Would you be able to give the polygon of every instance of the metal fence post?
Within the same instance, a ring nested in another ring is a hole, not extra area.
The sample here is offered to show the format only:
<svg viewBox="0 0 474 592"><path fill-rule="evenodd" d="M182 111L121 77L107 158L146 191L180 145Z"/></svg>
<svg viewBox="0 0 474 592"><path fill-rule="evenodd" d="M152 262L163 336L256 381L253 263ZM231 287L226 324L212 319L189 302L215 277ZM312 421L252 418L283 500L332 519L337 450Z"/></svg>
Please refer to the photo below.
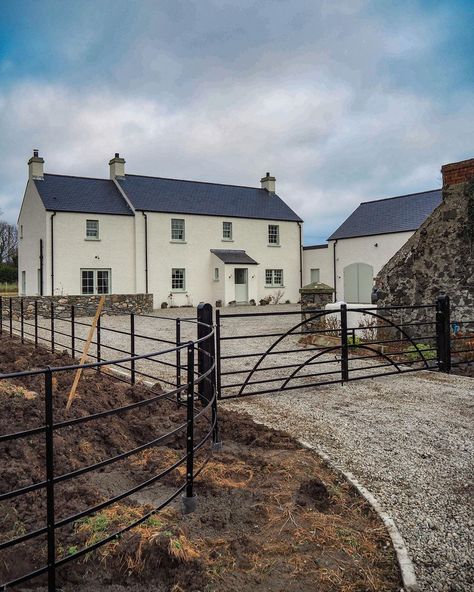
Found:
<svg viewBox="0 0 474 592"><path fill-rule="evenodd" d="M195 371L194 366L194 343L190 342L187 348L187 397L186 401L187 413L186 448L186 485L185 492L182 497L182 510L184 514L192 513L196 508L196 496L193 491L194 469L194 395L195 379L194 375Z"/></svg>
<svg viewBox="0 0 474 592"><path fill-rule="evenodd" d="M54 331L55 333L54 314L54 305L52 301L51 304L50 308L51 320L51 349L53 353L55 350L55 336Z"/></svg>
<svg viewBox="0 0 474 592"><path fill-rule="evenodd" d="M179 389L181 386L181 348L179 347L181 343L181 322L180 318L176 318L175 332L176 354L176 387ZM178 406L181 402L181 391L177 391L177 400Z"/></svg>
<svg viewBox="0 0 474 592"><path fill-rule="evenodd" d="M24 343L24 305L23 298L21 298L20 303L20 324L21 330L20 328L21 334L21 343Z"/></svg>
<svg viewBox="0 0 474 592"><path fill-rule="evenodd" d="M37 300L35 300L34 305L34 338L35 348L39 347L38 346L38 304Z"/></svg>
<svg viewBox="0 0 474 592"><path fill-rule="evenodd" d="M213 329L213 310L210 304L200 303L197 308L197 334L198 340L202 340L198 345L198 376L200 377L211 369L214 362L215 354L214 339L212 335ZM204 405L211 401L215 391L215 372L211 372L207 378L200 381L198 387L199 397Z"/></svg>
<svg viewBox="0 0 474 592"><path fill-rule="evenodd" d="M13 318L12 303L12 299L10 296L9 301L9 332L11 338L13 334Z"/></svg>
<svg viewBox="0 0 474 592"><path fill-rule="evenodd" d="M0 296L0 335L3 334L3 297Z"/></svg>
<svg viewBox="0 0 474 592"><path fill-rule="evenodd" d="M220 310L216 308L216 332L215 336L216 352L216 382L217 398L220 399L221 397L221 329Z"/></svg>
<svg viewBox="0 0 474 592"><path fill-rule="evenodd" d="M131 357L135 357L135 314L130 312L130 337L131 341L130 346L130 353ZM134 385L136 381L136 372L135 361L136 360L132 359L130 369L131 367L131 384Z"/></svg>
<svg viewBox="0 0 474 592"><path fill-rule="evenodd" d="M48 592L56 592L55 571L56 568L55 563L56 558L55 543L55 519L54 496L54 439L53 426L54 420L52 370L48 367L45 371L45 434L46 456L46 493L47 515L47 542Z"/></svg>
<svg viewBox="0 0 474 592"><path fill-rule="evenodd" d="M101 315L100 313L97 319L96 330L97 337L96 342L96 356L97 362L101 362ZM96 368L97 372L100 372L101 369L98 365Z"/></svg>
<svg viewBox="0 0 474 592"><path fill-rule="evenodd" d="M74 305L71 305L71 356L74 360L75 356L75 309Z"/></svg>
<svg viewBox="0 0 474 592"><path fill-rule="evenodd" d="M347 332L348 328L347 321L347 306L344 302L340 307L341 325L341 378L343 383L349 381L348 345L348 337Z"/></svg>
<svg viewBox="0 0 474 592"><path fill-rule="evenodd" d="M451 343L450 320L450 303L449 296L445 294L442 294L438 296L436 303L436 332L438 367L439 371L447 373L451 372Z"/></svg>

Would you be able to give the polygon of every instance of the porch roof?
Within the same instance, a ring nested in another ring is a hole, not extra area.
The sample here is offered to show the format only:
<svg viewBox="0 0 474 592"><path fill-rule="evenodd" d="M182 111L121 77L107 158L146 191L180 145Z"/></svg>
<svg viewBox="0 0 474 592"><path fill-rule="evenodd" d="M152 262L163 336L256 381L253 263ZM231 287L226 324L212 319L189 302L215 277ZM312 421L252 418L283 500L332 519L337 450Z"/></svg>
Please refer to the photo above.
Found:
<svg viewBox="0 0 474 592"><path fill-rule="evenodd" d="M215 254L218 258L226 264L233 264L258 265L258 263L253 259L243 250L217 249L210 249L211 253Z"/></svg>

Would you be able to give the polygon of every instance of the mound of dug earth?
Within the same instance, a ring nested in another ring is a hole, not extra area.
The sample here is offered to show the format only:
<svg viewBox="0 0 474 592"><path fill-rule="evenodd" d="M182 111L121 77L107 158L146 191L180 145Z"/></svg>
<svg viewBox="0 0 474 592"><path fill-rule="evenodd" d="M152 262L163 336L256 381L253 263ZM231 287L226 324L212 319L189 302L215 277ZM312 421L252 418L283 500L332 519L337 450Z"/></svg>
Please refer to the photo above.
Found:
<svg viewBox="0 0 474 592"><path fill-rule="evenodd" d="M223 449L211 458L194 485L198 501L196 512L183 516L176 501L118 539L58 570L58 584L64 591L107 591L205 592L235 590L244 592L385 591L400 590L400 580L394 554L382 524L363 500L325 466L315 454L302 448L287 435L256 424L247 416L220 409L219 416ZM61 475L131 449L183 424L186 411L165 398L157 403L56 431L55 436L55 475ZM162 444L56 486L56 521L65 518L131 488L157 474L184 455L184 434L177 434ZM184 467L180 467L152 486L141 490L115 504L57 530L57 558L68 556L133 522L169 496L184 480ZM95 413L151 397L150 389L140 384L132 388L108 374L86 371L80 384L79 395L68 414L64 408L74 375L70 372L56 374L54 388L55 421ZM43 425L44 379L40 376L0 381L0 434ZM44 436L33 436L0 444L3 493L44 479ZM0 543L45 525L46 510L44 490L39 490L1 503ZM0 372L72 364L67 354L56 355L3 336L0 340ZM45 538L39 538L0 552L0 584L46 564ZM27 589L45 590L45 581L33 580ZM196 439L205 430L205 417L196 429ZM208 446L198 456L199 463L209 456Z"/></svg>

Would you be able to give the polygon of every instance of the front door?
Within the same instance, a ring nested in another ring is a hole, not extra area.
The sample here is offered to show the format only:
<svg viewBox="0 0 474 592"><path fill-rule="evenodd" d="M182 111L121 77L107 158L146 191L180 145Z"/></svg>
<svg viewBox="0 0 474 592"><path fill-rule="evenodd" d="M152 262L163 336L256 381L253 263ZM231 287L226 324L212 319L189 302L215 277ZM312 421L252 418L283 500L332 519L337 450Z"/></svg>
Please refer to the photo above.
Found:
<svg viewBox="0 0 474 592"><path fill-rule="evenodd" d="M235 299L236 303L244 303L248 302L248 268L236 268L234 272L235 284Z"/></svg>

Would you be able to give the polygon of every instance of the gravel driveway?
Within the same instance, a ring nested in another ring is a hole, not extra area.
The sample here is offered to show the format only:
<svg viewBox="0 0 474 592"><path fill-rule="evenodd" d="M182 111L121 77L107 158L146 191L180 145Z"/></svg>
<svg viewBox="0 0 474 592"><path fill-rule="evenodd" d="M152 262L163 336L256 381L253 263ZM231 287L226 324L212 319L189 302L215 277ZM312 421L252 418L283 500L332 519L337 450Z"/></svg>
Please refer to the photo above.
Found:
<svg viewBox="0 0 474 592"><path fill-rule="evenodd" d="M424 372L402 376L385 377L341 385L323 386L310 392L263 395L225 402L226 407L248 411L256 420L273 427L283 429L323 450L343 469L350 472L375 495L395 521L407 544L423 591L466 592L474 590L474 442L474 381L469 378Z"/></svg>
<svg viewBox="0 0 474 592"><path fill-rule="evenodd" d="M257 396L221 402L227 407L250 412L256 420L284 430L324 451L343 469L352 473L379 501L395 521L407 543L422 591L469 592L474 591L474 381L470 378L426 372L384 377L345 384L325 385L277 394ZM228 336L285 331L299 321L298 315L256 318L246 321L228 318L222 320L222 334ZM176 317L196 319L196 309L169 309L156 312L156 318L136 317L136 333L174 341ZM241 354L262 351L274 341L275 337L226 341L223 353ZM129 350L129 338L122 334L102 331L102 356L107 359L119 355L105 345ZM174 370L166 366L142 362L140 368L164 379L174 380ZM129 331L129 317L104 316L101 326ZM279 364L299 362L308 351L277 355ZM250 359L225 360L224 370L239 369L253 365ZM328 372L337 368L334 355L327 355L317 369ZM182 340L193 339L196 329L195 324L186 322L182 324ZM149 352L151 342L144 338L137 338L136 354ZM263 312L298 310L294 305L267 306ZM221 312L262 312L260 307L235 307ZM269 370L258 374L257 379L277 378L278 371ZM66 322L56 321L56 330L70 331ZM282 347L297 347L297 337L291 337ZM77 335L86 336L87 327L77 328ZM159 358L174 363L173 354ZM68 339L58 337L58 341L68 345Z"/></svg>

